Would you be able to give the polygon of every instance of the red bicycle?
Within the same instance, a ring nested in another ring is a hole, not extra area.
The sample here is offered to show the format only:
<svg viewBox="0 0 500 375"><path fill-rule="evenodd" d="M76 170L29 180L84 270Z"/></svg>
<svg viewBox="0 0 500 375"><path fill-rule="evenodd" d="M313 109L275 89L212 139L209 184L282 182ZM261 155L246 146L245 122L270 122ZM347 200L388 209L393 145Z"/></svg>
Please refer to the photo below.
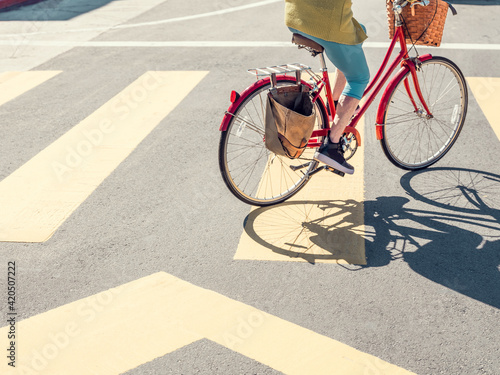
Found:
<svg viewBox="0 0 500 375"><path fill-rule="evenodd" d="M315 173L325 169L343 176L343 173L326 166L318 167L318 162L313 159L314 152L321 144L328 132L335 113L331 87L322 47L310 40L296 35L292 41L320 58L321 74L317 74L309 67L303 64L288 64L248 70L260 79L239 94L235 91L231 91L231 104L225 114L220 126L219 165L223 179L230 191L239 199L251 205L266 206L285 201L299 191ZM456 140L464 124L468 105L468 93L465 78L457 65L448 59L428 54L410 58L405 38L402 8L410 4L407 0L396 0L394 4L395 20L395 33L381 66L365 91L360 107L353 117L344 134L346 160L351 158L361 144L361 136L355 127L382 88L386 88L379 102L376 118L376 135L387 158L398 167L409 170L418 170L434 164L448 152ZM315 129L304 153L296 160L274 154L267 149L264 142L266 101L268 92L272 87L298 84L308 85L316 111ZM390 58L398 42L401 50L391 63ZM412 2L426 7L428 2ZM302 74L308 74L309 80L302 79ZM325 91L326 103L320 95ZM401 67L391 79L397 67Z"/></svg>

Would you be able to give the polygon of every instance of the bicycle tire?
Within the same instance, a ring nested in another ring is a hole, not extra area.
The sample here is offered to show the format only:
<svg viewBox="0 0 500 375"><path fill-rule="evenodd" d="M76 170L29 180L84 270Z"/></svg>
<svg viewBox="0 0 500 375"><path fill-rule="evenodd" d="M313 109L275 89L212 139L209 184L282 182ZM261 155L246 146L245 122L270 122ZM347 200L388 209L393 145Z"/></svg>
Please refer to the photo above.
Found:
<svg viewBox="0 0 500 375"><path fill-rule="evenodd" d="M465 78L457 65L448 59L436 56L424 62L417 71L418 80L425 100L433 116L432 118L426 118L424 109L415 95L415 100L420 107L418 111L416 111L408 96L404 84L405 79L409 79L410 71L401 77L390 96L384 115L383 138L379 141L386 156L393 164L402 169L409 170L417 170L429 167L441 159L451 148L457 139L463 127L467 113L468 101L468 92Z"/></svg>
<svg viewBox="0 0 500 375"><path fill-rule="evenodd" d="M262 81L257 82L244 91L248 92L232 115L226 130L221 132L219 147L219 166L223 180L230 191L239 199L245 203L258 206L268 206L282 202L291 197L304 187L309 178L309 172L317 167L318 162L313 160L314 149L308 147L300 158L292 159L274 154L267 149L264 142L265 120L265 113L267 93L271 86L269 78ZM315 103L317 120L314 129L322 129L328 126L328 117L326 109L322 101L318 99ZM296 78L278 75L277 80L278 86L296 84ZM295 171L291 168L303 166ZM279 176L279 181L274 180ZM245 137L242 136L245 131Z"/></svg>

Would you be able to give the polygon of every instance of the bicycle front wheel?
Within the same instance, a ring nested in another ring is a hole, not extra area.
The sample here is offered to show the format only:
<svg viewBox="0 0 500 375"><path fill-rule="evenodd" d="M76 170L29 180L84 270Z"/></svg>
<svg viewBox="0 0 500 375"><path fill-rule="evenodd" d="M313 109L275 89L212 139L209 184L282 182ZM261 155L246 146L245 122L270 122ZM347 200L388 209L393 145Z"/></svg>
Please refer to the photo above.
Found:
<svg viewBox="0 0 500 375"><path fill-rule="evenodd" d="M306 183L309 177L308 173L317 167L318 162L313 160L315 149L307 148L299 158L292 159L274 154L266 148L264 136L265 132L265 111L268 91L271 86L269 79L264 85L254 84L255 88L251 90L234 112L228 125L227 130L222 132L219 147L219 166L224 181L231 192L239 199L248 204L260 206L267 206L285 201L300 190ZM322 101L318 100L315 103L316 114L315 129L322 129L328 126L328 117ZM293 85L297 82L290 77L278 77L277 86ZM322 136L318 141L322 141Z"/></svg>
<svg viewBox="0 0 500 375"><path fill-rule="evenodd" d="M423 63L417 73L418 80L424 98L432 114L429 119L425 110L415 94L414 98L418 108L416 109L409 96L405 86L405 81L412 85L410 72L403 76L392 93L386 109L384 120L382 146L384 153L393 164L403 169L414 170L425 168L437 162L449 151L458 137L466 117L468 102L468 93L465 79L459 68L451 61L442 57L433 57Z"/></svg>

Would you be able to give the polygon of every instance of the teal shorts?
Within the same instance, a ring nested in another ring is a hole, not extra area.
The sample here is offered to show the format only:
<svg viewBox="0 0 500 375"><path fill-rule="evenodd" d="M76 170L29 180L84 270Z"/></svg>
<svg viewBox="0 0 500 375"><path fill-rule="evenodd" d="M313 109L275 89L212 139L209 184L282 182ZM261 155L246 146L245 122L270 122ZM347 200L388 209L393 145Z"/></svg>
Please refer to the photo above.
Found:
<svg viewBox="0 0 500 375"><path fill-rule="evenodd" d="M347 83L342 93L344 95L356 98L361 99L366 88L369 82L370 76L369 70L364 52L362 48L362 44L353 45L349 45L332 42L321 39L291 28L289 28L291 32L299 34L314 41L323 47L328 58L346 77ZM366 30L362 24L363 29Z"/></svg>

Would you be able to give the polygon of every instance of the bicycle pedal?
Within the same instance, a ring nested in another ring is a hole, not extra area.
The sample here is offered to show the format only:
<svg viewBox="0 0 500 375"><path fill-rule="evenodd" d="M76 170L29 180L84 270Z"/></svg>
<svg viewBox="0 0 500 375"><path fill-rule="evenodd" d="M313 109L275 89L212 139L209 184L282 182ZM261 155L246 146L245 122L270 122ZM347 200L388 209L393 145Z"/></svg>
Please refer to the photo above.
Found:
<svg viewBox="0 0 500 375"><path fill-rule="evenodd" d="M345 173L341 171L335 169L329 166L325 166L327 170L328 170L342 177L346 176L345 175Z"/></svg>

